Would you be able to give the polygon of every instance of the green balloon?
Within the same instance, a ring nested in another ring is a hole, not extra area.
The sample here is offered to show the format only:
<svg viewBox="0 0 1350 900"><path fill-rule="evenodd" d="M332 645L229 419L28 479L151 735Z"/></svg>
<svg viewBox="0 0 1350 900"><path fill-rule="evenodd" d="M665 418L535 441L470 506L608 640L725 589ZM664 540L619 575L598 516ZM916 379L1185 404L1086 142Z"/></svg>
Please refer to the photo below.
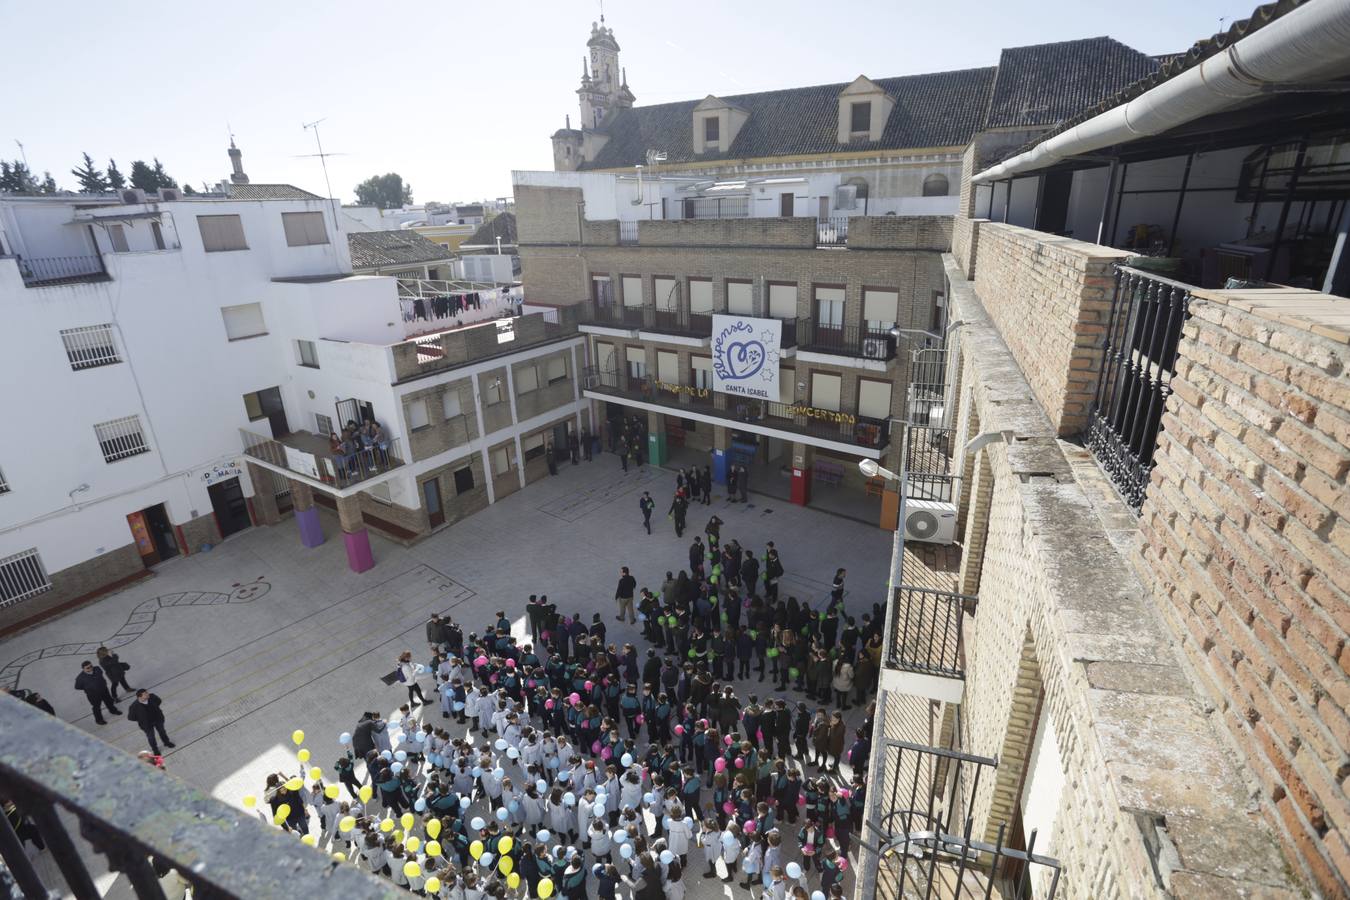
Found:
<svg viewBox="0 0 1350 900"><path fill-rule="evenodd" d="M779 650L775 648L769 648L766 652L767 657L772 658L776 658L779 654Z"/></svg>
<svg viewBox="0 0 1350 900"><path fill-rule="evenodd" d="M790 676L794 678L798 677L800 673L798 668L794 667L790 667L789 672Z"/></svg>

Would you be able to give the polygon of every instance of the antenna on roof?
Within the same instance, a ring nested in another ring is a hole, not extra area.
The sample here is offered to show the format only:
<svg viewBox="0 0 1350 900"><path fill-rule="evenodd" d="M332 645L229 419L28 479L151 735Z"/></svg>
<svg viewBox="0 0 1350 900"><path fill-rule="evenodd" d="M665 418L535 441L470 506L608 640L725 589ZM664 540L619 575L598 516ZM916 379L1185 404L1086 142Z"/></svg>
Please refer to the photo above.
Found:
<svg viewBox="0 0 1350 900"><path fill-rule="evenodd" d="M603 27L605 20L603 9L603 0L599 0L600 14L600 22Z"/></svg>
<svg viewBox="0 0 1350 900"><path fill-rule="evenodd" d="M329 194L330 204L332 208L334 229L340 228L335 202L326 165L327 156L341 154L328 154L323 151L318 127L327 117L308 123L302 123L302 127L306 130L313 128L319 153L313 155L320 158L325 180L326 189Z"/></svg>

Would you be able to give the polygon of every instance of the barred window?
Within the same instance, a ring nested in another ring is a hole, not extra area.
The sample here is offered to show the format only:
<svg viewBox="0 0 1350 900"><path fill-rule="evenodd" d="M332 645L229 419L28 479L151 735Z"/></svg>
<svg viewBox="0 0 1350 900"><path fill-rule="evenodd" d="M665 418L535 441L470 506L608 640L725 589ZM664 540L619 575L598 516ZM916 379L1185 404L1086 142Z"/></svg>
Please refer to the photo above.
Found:
<svg viewBox="0 0 1350 900"><path fill-rule="evenodd" d="M138 417L134 415L94 425L96 434L106 463L111 463L149 451Z"/></svg>
<svg viewBox="0 0 1350 900"><path fill-rule="evenodd" d="M122 361L117 349L111 324L98 325L62 330L60 333L72 370L78 371L90 368L118 363Z"/></svg>
<svg viewBox="0 0 1350 900"><path fill-rule="evenodd" d="M0 607L10 606L49 590L51 583L36 549L30 549L0 560Z"/></svg>

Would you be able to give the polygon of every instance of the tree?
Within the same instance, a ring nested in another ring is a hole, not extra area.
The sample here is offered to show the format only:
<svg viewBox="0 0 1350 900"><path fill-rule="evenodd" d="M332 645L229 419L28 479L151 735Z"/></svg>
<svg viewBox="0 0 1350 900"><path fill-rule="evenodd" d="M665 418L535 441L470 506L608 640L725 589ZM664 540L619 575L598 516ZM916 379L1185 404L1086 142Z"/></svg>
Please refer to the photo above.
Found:
<svg viewBox="0 0 1350 900"><path fill-rule="evenodd" d="M121 191L126 185L126 179L116 165L115 160L110 158L106 175L107 180L111 189Z"/></svg>
<svg viewBox="0 0 1350 900"><path fill-rule="evenodd" d="M39 193L52 194L58 193L59 189L50 171L44 171L44 177L39 187Z"/></svg>
<svg viewBox="0 0 1350 900"><path fill-rule="evenodd" d="M373 176L355 187L354 191L359 205L373 205L380 209L399 208L412 202L412 185L406 185L398 173L388 173L382 176Z"/></svg>
<svg viewBox="0 0 1350 900"><path fill-rule="evenodd" d="M157 188L157 180L154 172L148 164L141 160L135 160L132 164L130 174L130 183L132 187L153 193Z"/></svg>
<svg viewBox="0 0 1350 900"><path fill-rule="evenodd" d="M38 191L38 185L25 163L20 160L9 162L0 160L0 192L25 193L34 193Z"/></svg>
<svg viewBox="0 0 1350 900"><path fill-rule="evenodd" d="M75 176L80 184L80 192L87 194L97 194L106 192L109 188L109 181L101 171L94 166L91 156L87 152L82 154L83 158L83 166L71 170L71 174Z"/></svg>
<svg viewBox="0 0 1350 900"><path fill-rule="evenodd" d="M185 183L183 186L183 191L186 196L195 195L197 192L190 183Z"/></svg>
<svg viewBox="0 0 1350 900"><path fill-rule="evenodd" d="M153 171L156 181L157 188L178 188L178 182L167 174L157 157L153 159L154 164Z"/></svg>

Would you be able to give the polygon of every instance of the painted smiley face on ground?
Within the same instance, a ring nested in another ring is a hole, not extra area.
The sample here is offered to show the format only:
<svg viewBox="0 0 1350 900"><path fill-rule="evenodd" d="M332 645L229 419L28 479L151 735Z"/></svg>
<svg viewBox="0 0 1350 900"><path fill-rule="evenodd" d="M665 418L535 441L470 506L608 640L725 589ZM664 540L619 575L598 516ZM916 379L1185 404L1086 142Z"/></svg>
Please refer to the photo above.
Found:
<svg viewBox="0 0 1350 900"><path fill-rule="evenodd" d="M731 342L726 348L724 359L729 376L734 379L747 379L758 373L763 366L766 359L766 351L763 343L757 340Z"/></svg>

